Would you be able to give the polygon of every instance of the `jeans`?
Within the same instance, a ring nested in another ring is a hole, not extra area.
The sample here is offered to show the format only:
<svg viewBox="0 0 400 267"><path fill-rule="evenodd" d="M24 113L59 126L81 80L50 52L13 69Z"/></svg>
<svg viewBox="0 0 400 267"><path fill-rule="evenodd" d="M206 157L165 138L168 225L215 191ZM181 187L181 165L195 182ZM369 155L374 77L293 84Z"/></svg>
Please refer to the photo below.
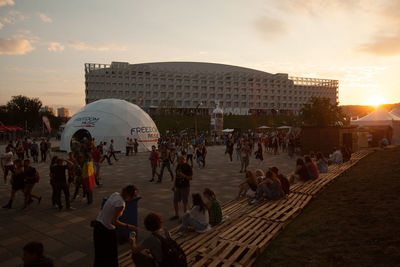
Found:
<svg viewBox="0 0 400 267"><path fill-rule="evenodd" d="M200 162L204 161L203 160L202 156L198 156L196 159L197 163L199 166L200 168L201 166Z"/></svg>
<svg viewBox="0 0 400 267"><path fill-rule="evenodd" d="M173 172L171 170L170 166L170 162L168 161L163 161L162 164L160 174L158 180L161 181L162 181L163 176L164 168L167 168L170 174L172 179L173 179L174 175L173 177Z"/></svg>
<svg viewBox="0 0 400 267"><path fill-rule="evenodd" d="M69 189L67 184L55 184L53 188L54 192L55 201L59 208L60 209L62 208L61 197L61 192L63 191L65 196L66 206L67 209L70 208L70 196Z"/></svg>
<svg viewBox="0 0 400 267"><path fill-rule="evenodd" d="M182 217L182 223L178 230L178 232L180 232L187 228L189 226L191 226L195 228L195 230L200 231L205 230L207 227L207 225L204 225L197 221L191 217L189 216L185 213ZM208 212L206 209L205 212Z"/></svg>

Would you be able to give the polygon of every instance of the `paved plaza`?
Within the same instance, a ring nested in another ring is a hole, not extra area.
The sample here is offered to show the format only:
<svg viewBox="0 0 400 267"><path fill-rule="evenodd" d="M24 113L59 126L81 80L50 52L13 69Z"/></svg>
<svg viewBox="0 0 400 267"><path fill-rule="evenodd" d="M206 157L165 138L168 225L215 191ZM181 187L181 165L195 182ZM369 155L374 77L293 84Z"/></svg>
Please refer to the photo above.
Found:
<svg viewBox="0 0 400 267"><path fill-rule="evenodd" d="M93 266L93 256L92 229L89 224L98 214L102 199L115 191L119 192L124 185L133 184L139 189L139 194L142 198L139 202L139 240L148 234L143 225L143 218L148 212L153 211L161 214L164 219L164 226L169 229L177 225L177 221L173 222L168 220L174 213L172 202L173 194L171 190L173 185L168 172L164 172L164 178L162 184L150 183L151 173L148 157L149 153L140 153L136 156L117 155L120 161L114 162L110 167L105 161L101 167L101 174L103 186L95 188L93 192L94 198L93 204L88 206L85 199L79 198L70 204L76 210L68 211L59 211L51 207L51 188L49 182L49 160L45 163L33 164L39 171L41 176L40 183L35 186L34 193L41 195L43 199L39 205L36 200L27 210L21 210L23 203L23 195L18 191L12 210L0 209L0 266L22 266L22 247L29 241L39 241L44 243L46 255L54 259L56 266ZM237 195L238 185L245 175L239 172L241 163L234 158L233 162L229 162L229 156L224 154L225 147L221 146L208 147L208 151L205 168L199 168L195 163L193 180L191 184L191 193L200 192L206 187L212 188L216 193L219 200L223 202L231 200ZM295 166L295 159L290 159L285 152L275 156L266 153L262 164L252 156L250 162L250 169L254 170L260 168L264 170L268 167L276 166L285 174L291 173ZM1 206L7 203L10 193L10 184L4 185L1 178L0 185L0 202ZM126 250L129 246L123 245L118 249ZM72 185L69 191L73 194L74 186ZM63 157L67 154L57 153Z"/></svg>

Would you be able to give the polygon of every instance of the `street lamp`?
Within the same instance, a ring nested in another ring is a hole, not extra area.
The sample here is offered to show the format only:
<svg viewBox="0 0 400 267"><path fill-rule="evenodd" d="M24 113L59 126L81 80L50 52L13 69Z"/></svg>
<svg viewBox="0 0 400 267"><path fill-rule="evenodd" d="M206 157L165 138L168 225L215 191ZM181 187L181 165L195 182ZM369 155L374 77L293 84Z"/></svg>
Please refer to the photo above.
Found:
<svg viewBox="0 0 400 267"><path fill-rule="evenodd" d="M204 104L201 102L196 106L195 111L195 137L197 140L197 114L198 108L202 105Z"/></svg>

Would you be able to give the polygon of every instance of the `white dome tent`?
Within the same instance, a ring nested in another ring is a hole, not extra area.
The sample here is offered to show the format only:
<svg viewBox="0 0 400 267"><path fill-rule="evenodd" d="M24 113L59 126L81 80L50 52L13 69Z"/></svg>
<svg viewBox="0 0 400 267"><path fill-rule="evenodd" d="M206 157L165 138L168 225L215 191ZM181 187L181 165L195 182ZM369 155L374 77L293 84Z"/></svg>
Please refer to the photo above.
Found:
<svg viewBox="0 0 400 267"><path fill-rule="evenodd" d="M139 144L138 152L150 151L152 145L156 145L160 135L155 124L149 115L136 105L123 100L115 99L104 99L93 102L87 105L77 112L66 124L61 139L60 150L70 152L71 148L70 144L73 137L78 135L90 138L95 138L97 144L104 142L110 143L112 138L114 141L114 149L117 151L124 151L127 137L134 139L136 138Z"/></svg>

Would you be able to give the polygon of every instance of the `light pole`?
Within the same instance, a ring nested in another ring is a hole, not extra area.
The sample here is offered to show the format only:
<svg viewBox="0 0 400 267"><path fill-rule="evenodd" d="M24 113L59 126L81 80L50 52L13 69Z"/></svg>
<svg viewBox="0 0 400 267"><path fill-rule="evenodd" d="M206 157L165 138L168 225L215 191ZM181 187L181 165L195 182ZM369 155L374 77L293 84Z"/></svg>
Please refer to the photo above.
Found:
<svg viewBox="0 0 400 267"><path fill-rule="evenodd" d="M197 140L197 113L198 109L203 103L201 102L196 106L195 111L195 137Z"/></svg>

